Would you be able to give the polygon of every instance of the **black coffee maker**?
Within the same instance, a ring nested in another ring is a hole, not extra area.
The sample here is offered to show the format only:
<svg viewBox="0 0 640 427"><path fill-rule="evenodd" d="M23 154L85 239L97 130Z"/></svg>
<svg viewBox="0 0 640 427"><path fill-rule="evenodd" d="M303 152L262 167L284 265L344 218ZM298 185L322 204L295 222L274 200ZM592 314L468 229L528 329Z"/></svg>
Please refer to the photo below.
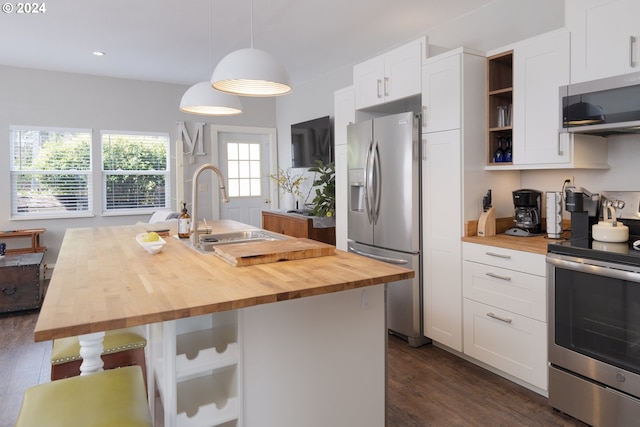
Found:
<svg viewBox="0 0 640 427"><path fill-rule="evenodd" d="M526 189L512 191L513 200L515 209L514 218L514 222L515 226L506 231L506 234L518 236L531 236L541 234L541 192L536 190Z"/></svg>
<svg viewBox="0 0 640 427"><path fill-rule="evenodd" d="M571 240L591 237L592 226L597 223L600 216L600 195L597 193L591 193L587 190L581 187L567 187L565 195L565 208L571 215Z"/></svg>

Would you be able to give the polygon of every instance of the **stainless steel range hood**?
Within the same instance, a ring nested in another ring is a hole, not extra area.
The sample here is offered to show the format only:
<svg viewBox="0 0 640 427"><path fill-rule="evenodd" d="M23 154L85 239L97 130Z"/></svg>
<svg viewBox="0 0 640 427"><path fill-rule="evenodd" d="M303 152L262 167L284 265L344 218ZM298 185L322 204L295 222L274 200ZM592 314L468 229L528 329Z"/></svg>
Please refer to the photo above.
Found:
<svg viewBox="0 0 640 427"><path fill-rule="evenodd" d="M580 83L560 87L560 132L566 132L605 136L620 134L633 134L640 133L640 72Z"/></svg>

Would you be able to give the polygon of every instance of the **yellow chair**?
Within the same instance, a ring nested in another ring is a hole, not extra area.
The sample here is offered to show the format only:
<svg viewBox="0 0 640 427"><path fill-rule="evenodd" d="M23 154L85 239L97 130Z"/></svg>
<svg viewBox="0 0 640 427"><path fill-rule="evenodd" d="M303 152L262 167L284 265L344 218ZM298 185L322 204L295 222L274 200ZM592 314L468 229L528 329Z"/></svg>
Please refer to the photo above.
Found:
<svg viewBox="0 0 640 427"><path fill-rule="evenodd" d="M152 427L152 422L142 372L140 366L123 367L84 376L77 376L30 387L25 391L15 427Z"/></svg>
<svg viewBox="0 0 640 427"><path fill-rule="evenodd" d="M105 332L102 357L105 370L134 365L138 365L142 368L143 376L146 382L146 369L144 349L147 341L134 327ZM69 337L54 340L51 356L51 381L79 375L82 361L78 337Z"/></svg>

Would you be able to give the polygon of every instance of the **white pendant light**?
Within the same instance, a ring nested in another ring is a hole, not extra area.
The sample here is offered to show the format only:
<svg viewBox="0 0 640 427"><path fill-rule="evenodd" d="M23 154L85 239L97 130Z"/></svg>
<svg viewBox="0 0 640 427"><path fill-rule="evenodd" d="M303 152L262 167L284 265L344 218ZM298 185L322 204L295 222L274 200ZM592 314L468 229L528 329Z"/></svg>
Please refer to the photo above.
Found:
<svg viewBox="0 0 640 427"><path fill-rule="evenodd" d="M251 48L240 49L229 54L220 61L212 74L211 85L218 90L238 95L260 97L285 95L292 91L289 74L274 56L262 50L253 48L253 1L251 1Z"/></svg>
<svg viewBox="0 0 640 427"><path fill-rule="evenodd" d="M204 81L191 86L184 94L181 100L179 110L188 113L204 115L233 115L242 113L242 104L238 97L213 89L209 81Z"/></svg>
<svg viewBox="0 0 640 427"><path fill-rule="evenodd" d="M239 97L213 89L209 81L204 81L191 86L184 94L181 99L179 109L184 112L193 114L223 116L233 115L242 113L242 104ZM212 67L211 53L213 41L213 7L210 2L210 70Z"/></svg>

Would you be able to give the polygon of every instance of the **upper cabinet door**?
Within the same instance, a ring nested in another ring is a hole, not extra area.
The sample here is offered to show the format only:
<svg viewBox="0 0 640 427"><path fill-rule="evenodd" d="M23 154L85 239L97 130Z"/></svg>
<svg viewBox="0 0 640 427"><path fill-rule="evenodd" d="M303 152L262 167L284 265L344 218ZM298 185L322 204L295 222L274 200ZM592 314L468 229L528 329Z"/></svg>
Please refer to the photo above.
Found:
<svg viewBox="0 0 640 427"><path fill-rule="evenodd" d="M390 51L386 54L385 61L385 74L383 84L383 89L386 102L393 101L415 95L419 95L421 91L421 75L423 44L424 39L420 39Z"/></svg>
<svg viewBox="0 0 640 427"><path fill-rule="evenodd" d="M355 65L353 69L353 77L355 92L355 101L356 109L363 109L388 102L420 94L421 88L421 69L423 53L426 48L426 38L421 38L366 61Z"/></svg>
<svg viewBox="0 0 640 427"><path fill-rule="evenodd" d="M559 95L558 88L569 83L570 67L570 36L568 32L559 32L534 38L522 45L518 45L514 50L513 131L513 164L541 164L568 163L571 159L571 148L565 142L564 147L560 142L558 130L559 114Z"/></svg>
<svg viewBox="0 0 640 427"><path fill-rule="evenodd" d="M423 68L422 81L423 129L425 133L457 129L461 128L461 55L454 55L440 59L426 62Z"/></svg>
<svg viewBox="0 0 640 427"><path fill-rule="evenodd" d="M566 25L571 30L572 36L571 59L572 57L571 78L572 83L580 82L633 72L640 71L640 13L640 0L565 0L566 15Z"/></svg>
<svg viewBox="0 0 640 427"><path fill-rule="evenodd" d="M385 64L384 57L379 56L355 65L353 69L354 77L353 77L355 92L355 101L356 109L360 109L379 104L384 102L384 87L383 89Z"/></svg>

